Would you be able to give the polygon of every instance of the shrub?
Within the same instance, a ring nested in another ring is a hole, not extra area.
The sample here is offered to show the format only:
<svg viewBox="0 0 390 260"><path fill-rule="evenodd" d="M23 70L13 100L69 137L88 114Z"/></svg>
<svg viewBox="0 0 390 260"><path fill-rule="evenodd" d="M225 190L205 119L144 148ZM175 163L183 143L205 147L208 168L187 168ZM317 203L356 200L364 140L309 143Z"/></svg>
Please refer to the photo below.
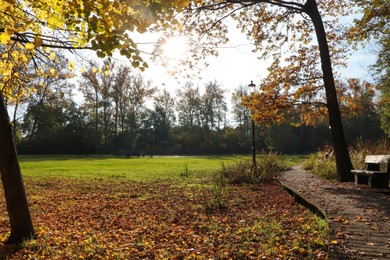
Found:
<svg viewBox="0 0 390 260"><path fill-rule="evenodd" d="M365 167L365 163L364 163L366 155L374 155L389 154L390 152L390 148L387 142L387 139L383 139L376 142L374 142L366 141L361 138L360 138L356 140L355 148L350 148L351 160L354 167L354 168L358 169L362 169Z"/></svg>
<svg viewBox="0 0 390 260"><path fill-rule="evenodd" d="M313 173L318 175L327 179L336 179L337 175L336 165L335 160L333 149L329 144L316 153L309 156L309 157L303 164L303 169L312 171ZM389 147L386 139L373 143L369 141L365 141L360 137L356 142L355 147L352 147L349 149L352 163L355 169L362 169L366 166L364 162L366 155L372 155L389 154Z"/></svg>
<svg viewBox="0 0 390 260"><path fill-rule="evenodd" d="M250 184L269 181L273 180L276 174L280 171L287 168L287 161L280 159L276 153L271 152L267 154L264 153L258 157L256 163L258 167L254 168L251 160L243 160L236 162L231 165L227 166L223 163L220 171L217 171L212 174L203 187L201 194L203 203L208 213L212 213L225 210L228 206L228 184Z"/></svg>
<svg viewBox="0 0 390 260"><path fill-rule="evenodd" d="M254 183L265 182L273 180L276 174L282 170L286 169L287 162L279 158L278 154L273 152L269 152L268 154L264 153L257 157L256 164L256 168L253 167L252 161L247 160L243 161L239 161L226 167L223 163L221 171L223 175L231 184Z"/></svg>
<svg viewBox="0 0 390 260"><path fill-rule="evenodd" d="M313 154L311 154L307 160L303 163L303 169L312 171L315 174L327 179L336 179L337 175L337 171L336 166L334 153L332 147L328 145L326 145L326 146L317 152Z"/></svg>

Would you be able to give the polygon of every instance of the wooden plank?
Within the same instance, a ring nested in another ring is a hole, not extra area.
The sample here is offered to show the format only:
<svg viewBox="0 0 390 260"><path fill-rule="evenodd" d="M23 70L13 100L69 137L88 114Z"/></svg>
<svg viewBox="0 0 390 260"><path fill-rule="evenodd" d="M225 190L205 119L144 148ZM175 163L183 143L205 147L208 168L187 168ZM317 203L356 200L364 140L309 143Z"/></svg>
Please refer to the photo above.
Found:
<svg viewBox="0 0 390 260"><path fill-rule="evenodd" d="M365 159L365 163L374 163L378 164L383 163L390 163L390 155L367 155Z"/></svg>
<svg viewBox="0 0 390 260"><path fill-rule="evenodd" d="M359 175L368 175L383 174L388 174L385 172L379 171L363 170L351 170L351 173Z"/></svg>

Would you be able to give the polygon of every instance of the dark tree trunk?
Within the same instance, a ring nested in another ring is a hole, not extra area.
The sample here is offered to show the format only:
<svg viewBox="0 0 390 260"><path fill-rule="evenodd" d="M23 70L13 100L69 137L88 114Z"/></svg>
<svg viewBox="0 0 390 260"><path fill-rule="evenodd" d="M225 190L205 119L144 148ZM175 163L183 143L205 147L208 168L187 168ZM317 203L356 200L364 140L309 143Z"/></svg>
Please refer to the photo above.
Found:
<svg viewBox="0 0 390 260"><path fill-rule="evenodd" d="M341 119L341 115L335 86L330 57L329 48L324 27L321 16L318 10L317 5L315 0L307 0L307 1L304 7L304 12L310 16L314 25L319 46L324 84L326 92L327 106L329 117L329 122L331 129L332 139L335 153L337 170L337 177L338 181L345 182L352 181L353 177L350 171L352 169L352 165L348 150Z"/></svg>
<svg viewBox="0 0 390 260"><path fill-rule="evenodd" d="M10 122L9 117L2 92L0 90L0 166L1 178L3 186L11 228L11 233L6 243L9 244L20 243L26 240L34 238L34 230L30 214L26 195L22 177L19 165Z"/></svg>
<svg viewBox="0 0 390 260"><path fill-rule="evenodd" d="M16 135L17 127L18 127L17 122L17 112L18 110L19 102L16 102L14 110L13 119L13 127L12 131L13 133L13 137L17 136Z"/></svg>

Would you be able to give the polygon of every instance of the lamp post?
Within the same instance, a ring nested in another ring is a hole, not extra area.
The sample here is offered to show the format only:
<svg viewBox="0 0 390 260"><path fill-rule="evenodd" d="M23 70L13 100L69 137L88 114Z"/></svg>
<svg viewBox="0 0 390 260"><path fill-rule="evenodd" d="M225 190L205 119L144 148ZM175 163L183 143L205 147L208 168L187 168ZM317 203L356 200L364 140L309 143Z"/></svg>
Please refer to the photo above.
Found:
<svg viewBox="0 0 390 260"><path fill-rule="evenodd" d="M255 123L253 117L253 113L252 116L252 135L252 154L253 166L255 170L256 168L256 151L255 134ZM250 94L254 94L256 90L256 85L255 85L252 80L251 82L248 86L248 87Z"/></svg>
<svg viewBox="0 0 390 260"><path fill-rule="evenodd" d="M151 128L151 135L152 133L151 140L150 150L151 154L150 157L153 158L153 150L155 138L155 132L154 125L152 125Z"/></svg>

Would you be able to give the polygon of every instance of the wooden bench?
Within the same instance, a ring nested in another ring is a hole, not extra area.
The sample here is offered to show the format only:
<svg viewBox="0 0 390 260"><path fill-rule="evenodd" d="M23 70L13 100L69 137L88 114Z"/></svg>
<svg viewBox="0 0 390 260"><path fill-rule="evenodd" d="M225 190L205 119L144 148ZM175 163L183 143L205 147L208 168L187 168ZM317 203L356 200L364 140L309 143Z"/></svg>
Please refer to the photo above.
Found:
<svg viewBox="0 0 390 260"><path fill-rule="evenodd" d="M390 161L390 155L369 155L365 157L366 170L352 170L351 172L354 176L355 184L367 184L371 188L384 188L388 189L389 187L390 165L389 167Z"/></svg>

